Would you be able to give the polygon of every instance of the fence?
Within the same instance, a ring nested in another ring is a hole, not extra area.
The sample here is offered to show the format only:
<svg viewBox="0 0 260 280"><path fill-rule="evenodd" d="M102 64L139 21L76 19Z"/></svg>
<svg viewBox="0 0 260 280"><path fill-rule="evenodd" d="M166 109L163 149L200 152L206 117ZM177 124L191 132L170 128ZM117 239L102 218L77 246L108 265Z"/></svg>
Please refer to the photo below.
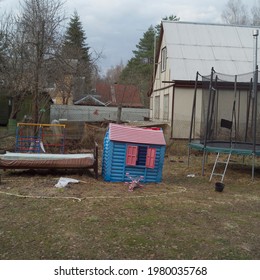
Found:
<svg viewBox="0 0 260 280"><path fill-rule="evenodd" d="M88 106L64 105L51 105L50 118L51 121L56 120L65 119L69 121L90 122L117 121L117 111L118 111L117 107L110 107ZM121 117L121 121L142 121L149 118L149 109L135 108L122 108Z"/></svg>

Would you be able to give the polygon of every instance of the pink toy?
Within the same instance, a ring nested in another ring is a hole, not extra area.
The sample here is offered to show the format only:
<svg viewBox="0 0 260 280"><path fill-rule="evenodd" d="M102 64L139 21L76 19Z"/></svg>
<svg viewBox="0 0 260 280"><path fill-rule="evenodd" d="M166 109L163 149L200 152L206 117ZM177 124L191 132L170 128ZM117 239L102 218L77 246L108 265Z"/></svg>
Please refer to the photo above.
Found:
<svg viewBox="0 0 260 280"><path fill-rule="evenodd" d="M131 178L131 182L124 182L129 185L128 189L129 191L133 191L136 188L140 188L144 186L140 184L140 180L144 178L144 176L134 177L130 176L129 172L128 174L127 172L126 175L130 180Z"/></svg>

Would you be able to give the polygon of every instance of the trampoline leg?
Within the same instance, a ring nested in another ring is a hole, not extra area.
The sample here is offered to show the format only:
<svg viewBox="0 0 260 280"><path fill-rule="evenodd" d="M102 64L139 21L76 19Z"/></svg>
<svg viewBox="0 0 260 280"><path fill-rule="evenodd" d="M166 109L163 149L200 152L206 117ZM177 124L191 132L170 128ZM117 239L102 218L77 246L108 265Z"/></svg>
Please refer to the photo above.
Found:
<svg viewBox="0 0 260 280"><path fill-rule="evenodd" d="M190 146L188 149L188 163L187 161L188 164L188 168L190 164Z"/></svg>
<svg viewBox="0 0 260 280"><path fill-rule="evenodd" d="M254 177L255 167L255 156L253 153L252 160L252 181L254 181Z"/></svg>
<svg viewBox="0 0 260 280"><path fill-rule="evenodd" d="M204 149L203 153L202 166L202 176L204 176L205 162L206 153Z"/></svg>

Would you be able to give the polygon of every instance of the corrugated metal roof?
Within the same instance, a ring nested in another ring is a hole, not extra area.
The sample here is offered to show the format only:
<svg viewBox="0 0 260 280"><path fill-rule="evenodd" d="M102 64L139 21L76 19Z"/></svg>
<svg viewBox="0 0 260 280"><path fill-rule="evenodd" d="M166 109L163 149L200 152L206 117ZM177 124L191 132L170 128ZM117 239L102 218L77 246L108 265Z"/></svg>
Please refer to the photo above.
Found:
<svg viewBox="0 0 260 280"><path fill-rule="evenodd" d="M212 67L218 72L232 75L245 73L253 71L253 55L254 43L252 33L256 27L246 26L239 26L215 24L195 23L175 21L162 21L165 43L167 47L167 56L169 68L171 69L171 80L183 80L190 81L195 80L197 70L203 75L208 75Z"/></svg>
<svg viewBox="0 0 260 280"><path fill-rule="evenodd" d="M122 125L115 124L111 123L109 126L109 139L113 141L127 142L132 143L149 144L162 145L166 145L165 139L162 130L156 130L140 128Z"/></svg>

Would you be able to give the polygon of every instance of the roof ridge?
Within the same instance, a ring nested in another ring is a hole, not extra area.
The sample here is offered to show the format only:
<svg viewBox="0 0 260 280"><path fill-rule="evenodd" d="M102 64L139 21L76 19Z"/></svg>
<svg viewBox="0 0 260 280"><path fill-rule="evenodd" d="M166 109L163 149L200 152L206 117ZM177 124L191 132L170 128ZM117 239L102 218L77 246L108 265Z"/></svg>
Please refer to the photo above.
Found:
<svg viewBox="0 0 260 280"><path fill-rule="evenodd" d="M160 21L163 23L167 23L182 24L186 24L201 25L205 25L222 26L239 27L252 28L256 28L254 29L260 28L260 26L249 25L229 24L222 23L206 22L200 22L178 21L164 20Z"/></svg>

